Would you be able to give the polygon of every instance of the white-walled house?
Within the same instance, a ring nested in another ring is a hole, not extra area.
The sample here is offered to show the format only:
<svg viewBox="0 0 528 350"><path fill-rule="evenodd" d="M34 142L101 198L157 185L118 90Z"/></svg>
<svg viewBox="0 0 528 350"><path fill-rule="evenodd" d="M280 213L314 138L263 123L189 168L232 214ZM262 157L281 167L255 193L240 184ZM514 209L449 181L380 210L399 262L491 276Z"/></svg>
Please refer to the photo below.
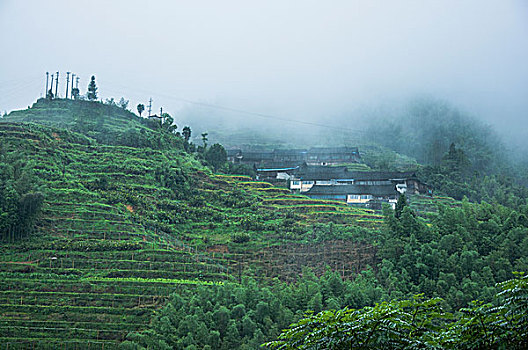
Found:
<svg viewBox="0 0 528 350"><path fill-rule="evenodd" d="M350 205L369 206L369 204L374 202L378 203L382 202L390 204L394 208L400 194L397 190L395 184L391 184L389 185L345 185L327 186L315 185L308 191L305 194L311 198L316 199L336 200L345 202Z"/></svg>

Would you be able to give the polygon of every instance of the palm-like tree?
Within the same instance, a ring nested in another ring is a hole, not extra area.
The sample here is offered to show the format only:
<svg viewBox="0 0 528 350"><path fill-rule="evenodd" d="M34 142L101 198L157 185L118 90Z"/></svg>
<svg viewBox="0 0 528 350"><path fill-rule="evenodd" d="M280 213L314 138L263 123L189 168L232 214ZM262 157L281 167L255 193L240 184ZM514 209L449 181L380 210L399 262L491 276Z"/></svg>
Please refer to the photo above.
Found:
<svg viewBox="0 0 528 350"><path fill-rule="evenodd" d="M145 106L142 104L138 104L137 106L137 110L141 118L142 111L143 112L145 110Z"/></svg>

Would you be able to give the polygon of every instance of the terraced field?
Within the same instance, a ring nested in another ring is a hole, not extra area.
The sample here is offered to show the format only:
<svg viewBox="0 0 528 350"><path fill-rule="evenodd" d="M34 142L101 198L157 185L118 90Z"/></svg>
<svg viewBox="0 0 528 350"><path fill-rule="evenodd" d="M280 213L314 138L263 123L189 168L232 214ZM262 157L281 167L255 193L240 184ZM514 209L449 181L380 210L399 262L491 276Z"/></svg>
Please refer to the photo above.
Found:
<svg viewBox="0 0 528 350"><path fill-rule="evenodd" d="M307 244L308 235L320 221L332 222L344 230L350 227L378 227L381 217L370 211L351 208L339 202L313 200L303 196L290 195L287 190L241 176L211 175L197 160L186 155L179 149L164 151L155 149L105 145L83 135L42 125L1 122L0 136L11 152L18 152L32 163L45 197L42 215L31 238L13 243L0 243L3 253L0 257L0 343L2 348L50 348L109 349L117 347L129 332L146 328L152 315L167 299L171 293L188 291L198 284L213 284L250 274L259 278L280 278L290 281L307 266L322 274L326 266L342 271L345 278L375 259L373 248L362 244L331 240L321 245ZM247 243L238 243L232 238L241 233L250 237Z"/></svg>
<svg viewBox="0 0 528 350"><path fill-rule="evenodd" d="M153 312L175 291L190 288L194 285L218 283L228 278L225 260L198 255L193 247L173 237L157 232L135 217L132 208L119 204L108 204L108 200L99 191L88 190L89 183L100 177L101 169L109 158L116 162L129 160L134 150L124 147L103 147L70 142L61 142L59 134L37 127L1 123L0 135L12 145L30 152L36 164L35 171L46 184L46 201L38 228L31 239L13 244L2 243L3 253L0 257L0 344L7 348L56 348L59 344L68 348L114 348L130 332L146 326ZM141 186L142 176L127 176L118 170L105 169L105 177L118 179L119 185L130 191L136 186ZM58 167L54 155L67 154L69 163L63 171ZM144 154L137 159L147 161Z"/></svg>

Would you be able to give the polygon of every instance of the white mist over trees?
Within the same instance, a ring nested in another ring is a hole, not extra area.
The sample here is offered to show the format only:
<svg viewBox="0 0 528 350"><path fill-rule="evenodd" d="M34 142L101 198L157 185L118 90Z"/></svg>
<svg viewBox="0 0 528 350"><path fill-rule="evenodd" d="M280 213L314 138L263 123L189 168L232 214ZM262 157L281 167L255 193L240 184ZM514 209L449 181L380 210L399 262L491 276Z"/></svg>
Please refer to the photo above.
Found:
<svg viewBox="0 0 528 350"><path fill-rule="evenodd" d="M206 102L295 119L332 123L334 116L354 110L359 106L405 100L417 94L426 93L451 102L506 133L510 139L523 139L527 121L528 62L528 5L523 1L499 2L466 1L432 2L399 1L394 3L383 1L292 2L272 1L257 4L243 1L158 2L149 5L119 1L109 3L100 0L84 3L60 0L51 2L27 2L5 1L0 4L0 36L5 54L0 60L0 110L11 110L27 106L44 91L43 75L47 70L76 71L81 78L82 95L92 73L97 74L100 97L125 96L135 106L153 96L156 105L175 113L189 104L180 99Z"/></svg>

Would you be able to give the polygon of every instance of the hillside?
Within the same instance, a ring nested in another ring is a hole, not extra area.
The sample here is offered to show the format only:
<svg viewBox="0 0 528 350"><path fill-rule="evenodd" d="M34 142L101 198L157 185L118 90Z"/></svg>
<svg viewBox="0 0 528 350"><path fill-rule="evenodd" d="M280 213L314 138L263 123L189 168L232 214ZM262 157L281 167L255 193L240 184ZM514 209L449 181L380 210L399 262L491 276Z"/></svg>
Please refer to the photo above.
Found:
<svg viewBox="0 0 528 350"><path fill-rule="evenodd" d="M0 120L0 219L2 255L0 259L0 344L10 348L195 349L251 349L276 338L281 330L302 318L307 310L319 311L348 307L361 308L378 302L410 298L418 292L435 299L449 312L456 312L476 298L489 302L496 291L494 284L510 279L515 271L528 270L528 206L521 195L509 206L470 203L439 195L433 197L413 196L408 203L402 196L395 210L385 209L383 213L350 207L341 202L311 199L245 176L213 173L200 151L192 151L183 137L160 124L148 122L120 108L95 102L63 100L39 101L28 110L14 112ZM374 145L368 149L368 158L379 167L387 166L387 159L399 159L398 164L414 164L411 159ZM454 160L448 155L444 159L448 167ZM452 182L457 178L435 173Z"/></svg>
<svg viewBox="0 0 528 350"><path fill-rule="evenodd" d="M116 107L81 101L36 102L29 110L14 112L1 121L2 152L7 156L17 154L29 164L45 197L37 229L24 239L2 243L1 274L1 343L6 344L35 344L42 347L53 347L67 339L67 343L96 348L115 346L129 332L146 328L154 310L163 305L170 293L198 285L238 279L244 273L264 278L293 279L306 266L322 273L326 265L337 266L346 276L376 261L369 244L350 239L365 235L364 228L378 228L382 218L370 211L350 208L340 203L310 200L264 183L255 183L244 177L213 175L195 156L184 153L181 138L145 126L143 121ZM168 141L157 148L116 145L121 138L108 139L107 133L119 135L133 128L152 139ZM332 233L314 232L321 218L336 225ZM75 129L85 130L85 134L76 133ZM293 248L295 255L294 259L288 252Z"/></svg>

